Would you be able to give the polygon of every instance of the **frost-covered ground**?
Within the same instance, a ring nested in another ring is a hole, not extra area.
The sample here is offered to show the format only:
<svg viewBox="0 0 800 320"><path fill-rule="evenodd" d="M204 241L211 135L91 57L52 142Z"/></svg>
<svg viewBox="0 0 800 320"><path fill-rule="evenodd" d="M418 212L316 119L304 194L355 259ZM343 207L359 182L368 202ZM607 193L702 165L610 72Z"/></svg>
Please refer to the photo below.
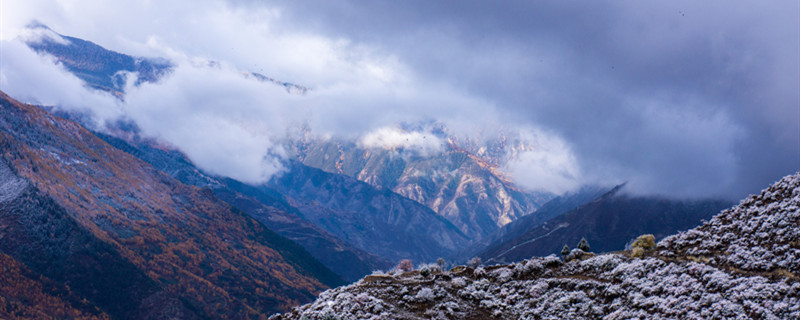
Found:
<svg viewBox="0 0 800 320"><path fill-rule="evenodd" d="M445 272L434 270L426 278L418 271L399 274L378 274L367 277L352 285L326 291L313 303L298 307L286 314L274 316L275 319L598 319L800 319L800 279L798 260L800 253L800 173L783 179L760 194L749 197L736 207L725 211L698 228L669 237L660 242L656 250L647 253L643 259L632 259L628 253L606 254L564 263L557 257L532 258L519 263L474 269L461 267Z"/></svg>
<svg viewBox="0 0 800 320"><path fill-rule="evenodd" d="M690 256L713 265L736 268L748 271L769 271L779 273L789 272L795 275L800 274L800 186L800 175L796 174L784 178L759 194L750 196L735 207L722 212L700 227L668 237L659 243L660 253L666 256Z"/></svg>

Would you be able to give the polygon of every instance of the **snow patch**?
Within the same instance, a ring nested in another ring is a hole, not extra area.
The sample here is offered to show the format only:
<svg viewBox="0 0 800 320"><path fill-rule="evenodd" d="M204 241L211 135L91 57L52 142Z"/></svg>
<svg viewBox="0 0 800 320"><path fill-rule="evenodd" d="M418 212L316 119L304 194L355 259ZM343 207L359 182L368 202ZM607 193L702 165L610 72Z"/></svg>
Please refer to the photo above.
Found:
<svg viewBox="0 0 800 320"><path fill-rule="evenodd" d="M24 190L28 185L26 181L16 176L4 162L0 161L0 203L8 202L15 199L21 195Z"/></svg>

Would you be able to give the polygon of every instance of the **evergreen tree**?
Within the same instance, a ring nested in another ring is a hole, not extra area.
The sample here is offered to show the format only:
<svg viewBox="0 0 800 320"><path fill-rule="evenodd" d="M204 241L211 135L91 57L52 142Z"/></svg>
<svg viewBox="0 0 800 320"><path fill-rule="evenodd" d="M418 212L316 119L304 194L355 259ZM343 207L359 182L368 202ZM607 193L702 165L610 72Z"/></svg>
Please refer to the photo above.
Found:
<svg viewBox="0 0 800 320"><path fill-rule="evenodd" d="M582 250L586 252L590 252L591 249L588 242L585 238L582 238L579 243L578 242L577 248Z"/></svg>
<svg viewBox="0 0 800 320"><path fill-rule="evenodd" d="M561 255L563 256L567 256L570 252L570 251L569 247L565 244L561 251Z"/></svg>

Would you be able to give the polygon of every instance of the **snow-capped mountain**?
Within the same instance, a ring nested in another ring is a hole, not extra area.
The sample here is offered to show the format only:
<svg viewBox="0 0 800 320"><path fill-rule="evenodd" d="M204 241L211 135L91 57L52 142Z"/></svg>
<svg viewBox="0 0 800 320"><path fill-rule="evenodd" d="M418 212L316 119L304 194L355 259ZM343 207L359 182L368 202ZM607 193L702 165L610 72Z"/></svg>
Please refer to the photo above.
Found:
<svg viewBox="0 0 800 320"><path fill-rule="evenodd" d="M800 172L784 178L757 195L750 196L735 207L721 212L700 227L668 237L652 248L640 246L633 250L597 255L574 249L566 262L554 255L542 258L531 258L518 263L474 268L461 266L443 272L432 266L424 266L416 271L371 275L354 284L323 292L314 303L298 307L273 319L432 319L644 319L800 319L800 207Z"/></svg>

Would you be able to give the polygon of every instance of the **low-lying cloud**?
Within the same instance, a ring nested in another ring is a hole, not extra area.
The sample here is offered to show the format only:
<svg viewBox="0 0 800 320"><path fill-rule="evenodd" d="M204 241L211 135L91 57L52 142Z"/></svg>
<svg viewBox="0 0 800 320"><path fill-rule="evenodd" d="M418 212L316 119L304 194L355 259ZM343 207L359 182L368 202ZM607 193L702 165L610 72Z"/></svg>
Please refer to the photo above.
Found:
<svg viewBox="0 0 800 320"><path fill-rule="evenodd" d="M533 190L565 192L585 183L618 183L626 181L634 192L687 197L714 196L741 197L800 167L800 80L797 76L800 32L797 2L770 6L754 3L676 1L654 5L634 1L605 4L590 2L460 2L458 6L417 1L325 2L303 1L268 3L247 0L152 3L136 1L48 1L2 2L0 89L28 102L96 112L99 125L109 119L128 118L137 122L145 133L172 143L209 171L250 182L262 181L281 169L278 160L284 152L277 142L301 125L309 125L317 135L351 138L366 146L418 148L419 152L431 152L442 145L431 134L397 129L396 124L432 121L445 124L451 133L480 140L498 131L525 136L535 148L515 154L505 166L519 184ZM106 48L138 56L166 57L177 65L173 73L158 83L129 88L124 102L84 87L82 83L48 58L35 54L16 39L24 34L24 26L35 18L61 33L97 42ZM243 76L253 72L312 88L307 95L287 94L283 88Z"/></svg>
<svg viewBox="0 0 800 320"><path fill-rule="evenodd" d="M576 158L567 143L558 137L541 132L529 130L519 131L519 136L512 138L524 148L511 153L502 168L509 173L518 184L529 190L552 192L559 195L579 188L586 181ZM595 183L608 183L608 181L598 181Z"/></svg>
<svg viewBox="0 0 800 320"><path fill-rule="evenodd" d="M384 127L372 132L368 133L362 138L361 143L362 147L371 148L394 149L402 148L406 151L411 151L423 156L430 156L442 150L444 143L442 139L430 132L414 131L409 131L396 127Z"/></svg>

